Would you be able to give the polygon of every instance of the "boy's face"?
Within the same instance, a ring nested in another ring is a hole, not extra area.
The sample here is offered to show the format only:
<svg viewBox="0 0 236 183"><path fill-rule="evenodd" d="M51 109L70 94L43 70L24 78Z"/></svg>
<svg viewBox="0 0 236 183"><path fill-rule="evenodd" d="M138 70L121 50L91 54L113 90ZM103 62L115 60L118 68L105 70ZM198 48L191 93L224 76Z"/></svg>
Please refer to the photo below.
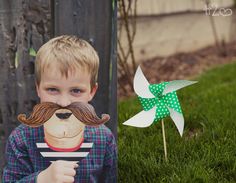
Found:
<svg viewBox="0 0 236 183"><path fill-rule="evenodd" d="M52 102L57 104L63 107L70 105L73 102L89 102L94 96L98 87L97 84L91 89L90 80L91 76L90 75L86 70L87 69L81 70L83 69L76 69L75 72L68 71L68 75L67 79L66 76L62 76L62 75L57 67L52 67L52 66L48 68L41 74L41 80L39 85L36 85L37 91L37 93L40 99L40 102Z"/></svg>

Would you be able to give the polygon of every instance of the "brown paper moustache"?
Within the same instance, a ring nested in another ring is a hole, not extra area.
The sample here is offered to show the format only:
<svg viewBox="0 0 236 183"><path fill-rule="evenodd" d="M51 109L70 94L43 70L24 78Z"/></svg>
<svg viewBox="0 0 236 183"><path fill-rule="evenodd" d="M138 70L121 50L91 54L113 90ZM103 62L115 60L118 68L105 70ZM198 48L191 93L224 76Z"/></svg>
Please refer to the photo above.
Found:
<svg viewBox="0 0 236 183"><path fill-rule="evenodd" d="M57 104L49 102L44 102L34 106L33 110L30 116L27 119L25 114L19 114L17 118L22 123L32 127L37 127L42 125L52 117L56 110L61 109L66 109L70 110L75 117L80 121L86 125L93 126L97 126L103 124L109 120L110 116L107 114L103 114L101 119L98 117L92 105L88 104L89 103L77 102L73 103L68 106L64 107L62 107Z"/></svg>

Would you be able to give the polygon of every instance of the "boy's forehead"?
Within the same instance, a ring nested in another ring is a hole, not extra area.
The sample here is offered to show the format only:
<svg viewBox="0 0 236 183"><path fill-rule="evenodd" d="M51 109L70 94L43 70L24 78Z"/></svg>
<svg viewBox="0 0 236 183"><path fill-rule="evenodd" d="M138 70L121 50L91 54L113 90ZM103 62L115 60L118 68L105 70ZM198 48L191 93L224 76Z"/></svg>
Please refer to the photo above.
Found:
<svg viewBox="0 0 236 183"><path fill-rule="evenodd" d="M44 79L51 79L68 78L73 78L78 79L88 77L90 81L90 73L86 70L88 69L83 68L75 67L74 68L70 67L67 69L60 70L62 69L58 66L50 66L46 68L41 72L41 80Z"/></svg>
<svg viewBox="0 0 236 183"><path fill-rule="evenodd" d="M52 64L45 66L42 71L41 74L42 75L47 74L54 75L58 75L56 76L61 75L61 76L68 75L66 76L72 75L70 76L75 75L88 73L89 75L88 69L86 67L78 66L66 66L55 64Z"/></svg>

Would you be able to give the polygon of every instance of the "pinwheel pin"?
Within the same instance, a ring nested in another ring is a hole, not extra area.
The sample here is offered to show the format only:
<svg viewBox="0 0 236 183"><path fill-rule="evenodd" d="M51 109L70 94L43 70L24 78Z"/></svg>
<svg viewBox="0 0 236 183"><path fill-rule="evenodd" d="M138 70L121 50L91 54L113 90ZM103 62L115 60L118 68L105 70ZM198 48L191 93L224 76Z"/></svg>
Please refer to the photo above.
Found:
<svg viewBox="0 0 236 183"><path fill-rule="evenodd" d="M167 82L163 82L159 84L149 84L142 71L140 67L138 67L134 77L134 90L136 94L137 94L143 108L143 110L122 124L137 127L147 127L156 122L162 120L162 126L165 156L167 160L166 144L165 139L164 123L163 119L168 116L170 116L177 128L182 137L184 126L184 119L180 104L177 96L176 91L182 88L196 83L196 81L178 80Z"/></svg>

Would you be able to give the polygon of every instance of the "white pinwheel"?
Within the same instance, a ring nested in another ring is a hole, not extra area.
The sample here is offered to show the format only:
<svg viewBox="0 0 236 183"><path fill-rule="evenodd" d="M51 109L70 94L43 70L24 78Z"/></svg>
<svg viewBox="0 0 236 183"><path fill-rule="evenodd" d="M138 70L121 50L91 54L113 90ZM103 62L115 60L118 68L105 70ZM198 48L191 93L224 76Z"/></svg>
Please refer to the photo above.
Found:
<svg viewBox="0 0 236 183"><path fill-rule="evenodd" d="M139 65L135 74L134 79L134 84L133 82L135 92L138 96L142 105L144 110L143 110L134 116L123 123L125 125L133 126L142 128L150 126L154 122L156 122L168 116L173 120L181 136L182 136L184 127L184 119L180 105L177 96L176 91L182 88L193 84L197 82L197 81L180 80L176 80L168 82L163 82L159 84L149 84L142 71Z"/></svg>

